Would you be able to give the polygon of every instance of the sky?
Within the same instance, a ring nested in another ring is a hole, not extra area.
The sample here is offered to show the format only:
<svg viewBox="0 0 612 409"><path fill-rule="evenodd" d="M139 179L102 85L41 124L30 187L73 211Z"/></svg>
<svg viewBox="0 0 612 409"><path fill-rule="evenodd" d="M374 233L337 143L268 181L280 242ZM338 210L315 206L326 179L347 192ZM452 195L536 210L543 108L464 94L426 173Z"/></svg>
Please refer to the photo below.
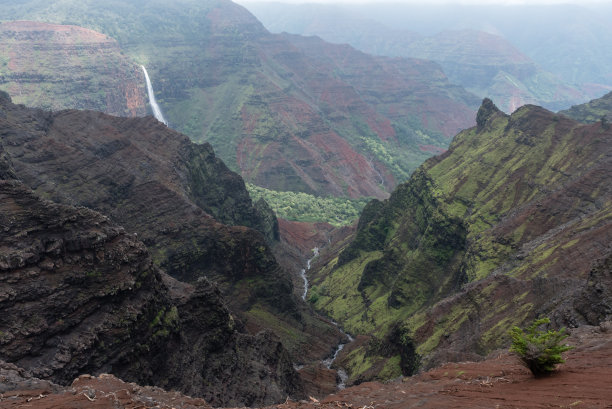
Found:
<svg viewBox="0 0 612 409"><path fill-rule="evenodd" d="M483 4L496 5L509 4L562 4L573 3L575 4L612 2L612 0L381 0L294 0L232 0L236 3L243 4L254 2L270 2L291 3L298 4L302 3L343 4L349 4L380 3L384 1L386 3L419 4Z"/></svg>

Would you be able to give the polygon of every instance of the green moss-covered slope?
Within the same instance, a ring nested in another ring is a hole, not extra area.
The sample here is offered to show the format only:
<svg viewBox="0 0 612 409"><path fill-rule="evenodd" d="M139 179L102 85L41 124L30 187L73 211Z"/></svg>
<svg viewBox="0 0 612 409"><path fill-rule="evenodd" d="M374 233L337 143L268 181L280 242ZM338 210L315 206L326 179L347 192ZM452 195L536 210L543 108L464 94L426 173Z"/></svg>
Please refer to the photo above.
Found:
<svg viewBox="0 0 612 409"><path fill-rule="evenodd" d="M603 119L608 122L612 121L612 91L604 96L598 99L596 99L588 103L574 106L569 109L561 111L559 113L566 116L583 123L594 123Z"/></svg>
<svg viewBox="0 0 612 409"><path fill-rule="evenodd" d="M612 294L609 265L612 252L609 242L612 236L612 157L611 153L612 131L600 124L584 125L536 106L524 106L509 116L498 110L490 100L485 100L477 115L477 126L457 134L448 152L429 160L415 172L408 182L399 186L385 202L373 201L364 209L354 241L320 271L314 281L318 294L314 305L343 324L350 332L372 335L371 343L346 357L347 367L358 367L361 379L384 376L378 359L386 359L383 351L394 350L402 368L415 368L410 362L420 361L426 367L450 359L477 358L506 343L508 329L540 314L551 315L556 325L576 325L599 322L611 313L609 304Z"/></svg>

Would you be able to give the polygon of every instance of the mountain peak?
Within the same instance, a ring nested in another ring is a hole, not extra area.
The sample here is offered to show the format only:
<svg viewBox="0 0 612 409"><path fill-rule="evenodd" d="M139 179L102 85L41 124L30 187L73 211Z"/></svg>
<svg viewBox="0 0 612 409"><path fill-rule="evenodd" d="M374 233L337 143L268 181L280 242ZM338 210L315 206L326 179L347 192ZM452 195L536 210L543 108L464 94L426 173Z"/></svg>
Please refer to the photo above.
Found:
<svg viewBox="0 0 612 409"><path fill-rule="evenodd" d="M502 113L503 114L493 102L490 98L484 98L482 103L477 113L476 119L477 127L479 133L483 128L489 119L494 115L498 113Z"/></svg>

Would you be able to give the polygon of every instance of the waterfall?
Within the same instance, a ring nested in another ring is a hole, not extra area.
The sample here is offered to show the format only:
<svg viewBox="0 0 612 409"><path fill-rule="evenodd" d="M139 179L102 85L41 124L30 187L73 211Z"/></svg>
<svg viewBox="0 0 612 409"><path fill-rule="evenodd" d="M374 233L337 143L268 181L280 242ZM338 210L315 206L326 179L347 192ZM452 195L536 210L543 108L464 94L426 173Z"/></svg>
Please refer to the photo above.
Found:
<svg viewBox="0 0 612 409"><path fill-rule="evenodd" d="M154 94L153 88L148 74L146 69L142 64L141 66L145 76L149 101L155 118L159 121L164 123L167 127L168 123L164 117L160 108L156 101Z"/></svg>
<svg viewBox="0 0 612 409"><path fill-rule="evenodd" d="M301 278L302 278L304 283L304 287L302 295L302 299L305 300L307 295L308 289L308 279L306 275L306 271L305 269L301 269L300 274Z"/></svg>

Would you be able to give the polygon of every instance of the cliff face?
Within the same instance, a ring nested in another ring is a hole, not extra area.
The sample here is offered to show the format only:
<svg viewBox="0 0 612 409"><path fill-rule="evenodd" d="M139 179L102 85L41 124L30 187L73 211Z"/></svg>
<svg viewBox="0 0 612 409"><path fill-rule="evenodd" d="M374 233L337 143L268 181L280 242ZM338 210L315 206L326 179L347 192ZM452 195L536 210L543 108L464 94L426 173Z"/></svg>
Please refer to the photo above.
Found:
<svg viewBox="0 0 612 409"><path fill-rule="evenodd" d="M0 311L0 359L18 365L37 377L65 384L81 373L111 372L127 380L174 389L204 398L216 405L253 405L277 402L289 395L301 396L300 385L287 353L278 339L268 332L255 336L239 333L215 286L204 279L192 286L175 281L153 264L144 244L102 215L89 209L56 204L39 198L18 180L0 180Z"/></svg>
<svg viewBox="0 0 612 409"><path fill-rule="evenodd" d="M143 74L139 66L122 54L117 42L103 34L81 27L25 21L0 23L0 89L9 92L17 103L54 110L69 108L96 110L119 116L142 116L146 114L146 93Z"/></svg>
<svg viewBox="0 0 612 409"><path fill-rule="evenodd" d="M369 377L377 374L410 373L419 361L425 368L447 360L477 359L493 349L507 345L509 327L523 324L540 315L550 316L557 326L595 325L611 315L612 284L610 280L612 196L610 185L612 132L600 123L584 125L536 106L524 106L508 117L486 99L477 116L478 125L457 135L447 153L429 160L385 202L373 201L364 209L355 240L325 267L314 282L321 294L316 306L341 321L349 331L375 334L376 341L347 357L347 364L356 376Z"/></svg>
<svg viewBox="0 0 612 409"><path fill-rule="evenodd" d="M294 310L290 284L274 261L263 236L250 228L225 226L218 221L255 227L270 237L277 235L252 204L240 177L227 169L214 155L209 145L194 145L186 137L167 128L150 117L137 119L117 118L94 112L66 111L55 113L33 110L13 105L7 102L2 107L7 117L1 122L5 149L12 158L15 171L23 181L41 195L59 202L84 205L106 214L129 230L138 233L141 240L150 247L155 261L172 275L192 282L204 274L218 281L226 292L245 284L244 280L268 277L270 283L260 282L262 292L279 294L276 302L280 311Z"/></svg>
<svg viewBox="0 0 612 409"><path fill-rule="evenodd" d="M227 169L213 154L209 146L192 144L186 137L165 127L150 117L133 119L111 117L100 113L75 111L52 113L13 105L4 95L0 108L0 135L13 166L7 169L42 196L61 203L84 205L104 213L138 237L148 247L155 264L179 280L194 282L205 276L217 283L230 308L251 332L255 333L264 328L272 328L299 361L321 358L340 335L332 326L312 317L312 312L300 307L294 297L290 275L277 263L263 234L249 227L222 225L216 218L228 222L257 226L269 236L278 236L273 218L261 218L261 212L252 205L240 177ZM319 346L306 354L301 351L311 342Z"/></svg>

